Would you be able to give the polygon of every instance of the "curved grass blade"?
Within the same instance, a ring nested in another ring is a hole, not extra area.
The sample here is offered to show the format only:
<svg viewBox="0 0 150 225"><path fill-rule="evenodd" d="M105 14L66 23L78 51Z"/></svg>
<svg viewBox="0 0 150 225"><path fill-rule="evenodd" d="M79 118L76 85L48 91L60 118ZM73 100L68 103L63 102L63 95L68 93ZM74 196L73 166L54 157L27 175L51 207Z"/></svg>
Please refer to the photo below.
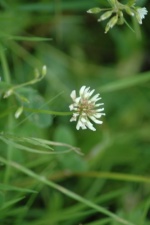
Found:
<svg viewBox="0 0 150 225"><path fill-rule="evenodd" d="M29 189L23 188L18 187L4 184L0 183L0 190L9 191L16 191L20 192L33 193L37 193L37 191Z"/></svg>
<svg viewBox="0 0 150 225"><path fill-rule="evenodd" d="M103 207L100 206L94 203L71 191L49 180L48 180L44 177L39 175L17 163L12 161L8 161L5 159L1 157L0 158L1 162L2 162L5 164L13 167L27 175L37 180L42 183L51 187L71 198L88 206L92 208L97 210L97 211L106 215L114 220L118 222L120 222L120 224L129 225L136 225L124 219L111 212Z"/></svg>
<svg viewBox="0 0 150 225"><path fill-rule="evenodd" d="M138 75L128 77L128 78L121 79L110 83L102 86L98 88L101 92L108 92L120 90L131 87L136 85L140 85L148 81L150 81L150 72L145 72L147 73L142 73Z"/></svg>

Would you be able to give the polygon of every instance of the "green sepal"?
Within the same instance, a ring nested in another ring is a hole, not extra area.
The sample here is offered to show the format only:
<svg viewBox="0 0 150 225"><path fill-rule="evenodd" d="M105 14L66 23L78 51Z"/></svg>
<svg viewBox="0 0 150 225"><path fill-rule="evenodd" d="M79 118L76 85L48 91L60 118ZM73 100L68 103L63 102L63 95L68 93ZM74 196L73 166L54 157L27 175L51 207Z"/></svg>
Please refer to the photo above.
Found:
<svg viewBox="0 0 150 225"><path fill-rule="evenodd" d="M128 0L128 3L127 4L129 7L134 6L135 2L135 0Z"/></svg>

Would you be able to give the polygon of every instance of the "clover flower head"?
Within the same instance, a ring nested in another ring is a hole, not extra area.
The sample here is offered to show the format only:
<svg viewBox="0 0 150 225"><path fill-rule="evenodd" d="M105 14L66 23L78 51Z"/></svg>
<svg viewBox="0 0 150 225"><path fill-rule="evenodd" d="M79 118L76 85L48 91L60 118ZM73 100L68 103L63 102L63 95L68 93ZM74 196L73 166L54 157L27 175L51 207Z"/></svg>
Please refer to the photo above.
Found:
<svg viewBox="0 0 150 225"><path fill-rule="evenodd" d="M100 108L98 107L105 104L103 103L96 103L102 98L98 97L101 95L99 94L95 94L97 95L92 96L95 90L90 90L90 87L82 86L79 91L79 97L76 96L76 92L74 89L71 93L71 95L70 95L74 103L69 106L71 112L72 111L73 111L73 115L70 121L77 121L76 129L79 130L81 127L81 129L85 129L89 128L89 129L94 131L96 130L93 126L92 122L99 124L101 124L104 122L98 119L102 116L106 114L104 112L103 114L104 108Z"/></svg>
<svg viewBox="0 0 150 225"><path fill-rule="evenodd" d="M139 23L140 24L142 24L142 19L146 18L145 17L145 14L146 16L148 12L146 8L144 7L142 8L137 8L136 13L137 11L136 16Z"/></svg>

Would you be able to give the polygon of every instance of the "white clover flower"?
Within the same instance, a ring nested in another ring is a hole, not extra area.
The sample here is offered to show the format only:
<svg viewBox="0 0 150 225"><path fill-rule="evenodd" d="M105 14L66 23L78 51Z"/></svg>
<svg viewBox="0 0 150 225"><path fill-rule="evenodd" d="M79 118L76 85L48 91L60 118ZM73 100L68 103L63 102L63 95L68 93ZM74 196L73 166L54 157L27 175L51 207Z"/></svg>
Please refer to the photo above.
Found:
<svg viewBox="0 0 150 225"><path fill-rule="evenodd" d="M141 23L142 25L142 19L146 18L145 17L145 14L146 16L148 12L146 8L144 7L142 8L137 8L136 13L136 17L140 25Z"/></svg>
<svg viewBox="0 0 150 225"><path fill-rule="evenodd" d="M69 106L70 110L70 111L74 111L73 114L72 118L70 119L71 123L73 121L77 121L76 129L79 130L80 128L82 129L86 129L88 128L94 131L96 130L91 122L92 121L98 124L102 124L104 122L98 119L101 118L102 115L106 115L105 114L104 112L103 114L104 108L97 108L100 106L105 104L103 103L97 103L97 101L101 99L99 96L101 94L97 94L93 96L91 95L93 94L95 90L90 90L90 87L82 86L79 91L79 97L76 96L76 92L74 89L71 93L71 95L70 95L74 103Z"/></svg>

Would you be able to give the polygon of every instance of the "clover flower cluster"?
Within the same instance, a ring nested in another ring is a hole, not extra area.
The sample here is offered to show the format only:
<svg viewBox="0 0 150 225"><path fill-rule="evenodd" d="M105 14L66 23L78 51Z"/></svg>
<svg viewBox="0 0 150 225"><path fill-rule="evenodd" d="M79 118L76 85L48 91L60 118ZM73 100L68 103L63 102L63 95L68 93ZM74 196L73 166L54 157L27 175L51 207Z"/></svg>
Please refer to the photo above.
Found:
<svg viewBox="0 0 150 225"><path fill-rule="evenodd" d="M148 12L146 8L144 6L143 8L135 6L135 0L129 0L127 4L123 4L119 2L117 1L119 0L109 0L110 4L111 4L111 8L103 9L97 7L89 9L87 12L87 13L96 14L105 11L100 17L98 20L98 22L100 22L104 20L109 19L105 29L105 33L106 33L117 24L120 25L124 24L122 23L127 23L124 17L124 12L133 17L135 17L139 24L142 24L142 19L144 19Z"/></svg>
<svg viewBox="0 0 150 225"><path fill-rule="evenodd" d="M70 121L77 121L76 129L79 130L81 127L81 129L85 129L89 128L89 129L94 131L96 130L93 126L92 121L97 124L101 124L104 122L100 120L99 119L106 113L103 113L104 109L105 108L100 108L98 107L105 104L103 103L97 103L101 98L98 96L101 94L97 94L93 96L92 96L95 90L90 90L90 87L82 86L79 91L79 97L76 96L76 92L74 89L71 93L71 95L70 95L74 103L69 106L71 112L72 111L73 111L73 115Z"/></svg>

